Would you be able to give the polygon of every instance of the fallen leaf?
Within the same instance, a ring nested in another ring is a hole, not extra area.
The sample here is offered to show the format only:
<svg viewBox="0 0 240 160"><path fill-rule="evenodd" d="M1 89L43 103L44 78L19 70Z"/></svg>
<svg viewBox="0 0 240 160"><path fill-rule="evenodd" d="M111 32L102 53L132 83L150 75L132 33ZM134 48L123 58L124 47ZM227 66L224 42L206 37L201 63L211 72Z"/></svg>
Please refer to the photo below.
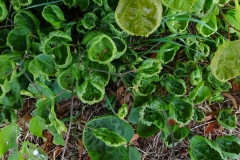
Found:
<svg viewBox="0 0 240 160"><path fill-rule="evenodd" d="M238 107L237 103L235 99L231 94L227 93L222 93L223 95L229 98L232 102L235 108L238 109Z"/></svg>
<svg viewBox="0 0 240 160"><path fill-rule="evenodd" d="M240 89L240 84L238 82L234 82L234 80L230 80L230 82L232 85L232 91L239 91Z"/></svg>
<svg viewBox="0 0 240 160"><path fill-rule="evenodd" d="M43 133L43 137L46 138L46 142L44 142L43 146L42 144L42 149L46 151L49 151L49 147L52 143L52 135L48 130L44 130Z"/></svg>
<svg viewBox="0 0 240 160"><path fill-rule="evenodd" d="M118 101L121 99L124 92L124 86L123 86L119 88L118 87L116 99Z"/></svg>
<svg viewBox="0 0 240 160"><path fill-rule="evenodd" d="M56 146L56 148L54 150L53 155L53 159L57 159L55 158L58 157L62 151L63 147L61 146Z"/></svg>
<svg viewBox="0 0 240 160"><path fill-rule="evenodd" d="M131 140L129 141L132 142L136 141L139 137L139 135L138 134L134 134Z"/></svg>
<svg viewBox="0 0 240 160"><path fill-rule="evenodd" d="M175 125L176 123L173 119L169 119L168 121L171 126Z"/></svg>
<svg viewBox="0 0 240 160"><path fill-rule="evenodd" d="M205 122L210 120L213 119L216 114L217 113L211 113L210 115L206 116L204 120Z"/></svg>
<svg viewBox="0 0 240 160"><path fill-rule="evenodd" d="M78 141L79 149L79 153L78 154L80 158L83 153L83 146L84 148L82 141L80 141L82 140Z"/></svg>
<svg viewBox="0 0 240 160"><path fill-rule="evenodd" d="M209 123L205 131L205 134L209 134L215 127L217 123L215 122L217 121L212 121L214 122Z"/></svg>

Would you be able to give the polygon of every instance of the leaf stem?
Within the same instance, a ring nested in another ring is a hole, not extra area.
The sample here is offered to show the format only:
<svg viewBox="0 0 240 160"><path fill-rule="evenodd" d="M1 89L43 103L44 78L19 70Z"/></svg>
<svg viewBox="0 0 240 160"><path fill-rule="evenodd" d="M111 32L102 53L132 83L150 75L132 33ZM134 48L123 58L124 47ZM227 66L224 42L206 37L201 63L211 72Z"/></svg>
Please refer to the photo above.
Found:
<svg viewBox="0 0 240 160"><path fill-rule="evenodd" d="M219 7L218 6L220 13L227 24L228 26L239 32L240 32L240 30L231 25L230 23L225 16L221 8Z"/></svg>
<svg viewBox="0 0 240 160"><path fill-rule="evenodd" d="M72 94L71 100L70 115L70 119L69 123L68 132L66 137L64 146L62 154L62 156L61 160L64 160L64 156L66 151L69 138L72 124L73 114L73 106L74 92L74 87L72 87L71 95ZM75 81L74 79L72 86L74 86Z"/></svg>

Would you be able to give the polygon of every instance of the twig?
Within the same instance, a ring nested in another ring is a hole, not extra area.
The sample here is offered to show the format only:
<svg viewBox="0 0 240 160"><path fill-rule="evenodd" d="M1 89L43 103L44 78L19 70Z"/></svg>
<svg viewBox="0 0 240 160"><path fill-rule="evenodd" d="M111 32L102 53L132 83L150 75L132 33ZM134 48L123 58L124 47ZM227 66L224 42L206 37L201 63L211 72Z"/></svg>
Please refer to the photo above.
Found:
<svg viewBox="0 0 240 160"><path fill-rule="evenodd" d="M218 6L220 13L224 19L228 26L239 32L240 32L240 30L231 25L224 15L224 14L221 8L219 7Z"/></svg>
<svg viewBox="0 0 240 160"><path fill-rule="evenodd" d="M166 121L168 129L169 130L172 141L172 160L175 160L175 148L174 150L175 147L174 142L175 144L175 139L170 125L168 121L168 119L165 111L162 111L164 117Z"/></svg>
<svg viewBox="0 0 240 160"><path fill-rule="evenodd" d="M72 93L71 102L70 115L70 119L69 123L68 132L66 137L64 146L62 154L62 156L61 160L64 160L64 156L66 151L68 142L71 129L72 122L73 116L73 106L74 92L74 87L72 87L72 91L71 91ZM74 86L74 82L76 81L73 81L73 85L71 86Z"/></svg>

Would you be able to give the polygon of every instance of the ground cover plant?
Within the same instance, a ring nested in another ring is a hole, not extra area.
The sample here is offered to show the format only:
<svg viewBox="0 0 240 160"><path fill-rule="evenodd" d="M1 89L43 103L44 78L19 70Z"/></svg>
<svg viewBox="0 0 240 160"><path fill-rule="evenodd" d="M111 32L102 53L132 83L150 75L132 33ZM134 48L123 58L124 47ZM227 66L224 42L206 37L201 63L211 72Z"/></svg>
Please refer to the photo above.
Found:
<svg viewBox="0 0 240 160"><path fill-rule="evenodd" d="M1 125L0 138L0 158L5 159L70 159L77 156L69 151L70 145L69 141L75 139L75 149L82 154L85 149L87 156L76 158L99 160L135 160L144 159L144 154L134 144L139 137L147 139L155 135L161 135L156 138L165 144L171 152L167 158L176 158L175 147L182 142L188 142L186 157L194 160L211 159L235 159L240 158L240 136L232 134L212 137L205 136L216 126L220 133L223 129L232 133L239 125L237 121L238 103L234 98L238 96L240 68L240 8L238 0L111 0L0 0L0 7L0 89L0 121ZM204 134L200 135L193 132L194 128L191 124L201 124L209 120L213 120L209 124ZM216 107L216 104L224 104L225 97L230 98L232 102L225 107ZM55 148L54 153L48 150L50 142ZM26 138L30 133L34 139ZM97 108L95 112L88 108ZM215 107L217 111L211 111Z"/></svg>

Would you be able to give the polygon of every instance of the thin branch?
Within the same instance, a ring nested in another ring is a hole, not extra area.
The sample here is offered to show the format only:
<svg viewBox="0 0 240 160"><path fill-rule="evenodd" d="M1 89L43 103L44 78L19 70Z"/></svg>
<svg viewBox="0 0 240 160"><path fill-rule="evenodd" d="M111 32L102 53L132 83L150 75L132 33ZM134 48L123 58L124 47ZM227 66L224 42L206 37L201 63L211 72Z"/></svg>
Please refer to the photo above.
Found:
<svg viewBox="0 0 240 160"><path fill-rule="evenodd" d="M70 116L70 120L69 123L68 132L66 137L64 146L62 154L62 156L61 160L64 160L64 156L66 151L68 142L71 129L73 116L73 106L74 92L74 87L72 87L72 92L71 90L72 94L71 101ZM74 82L75 82L74 80L72 86L74 86Z"/></svg>
<svg viewBox="0 0 240 160"><path fill-rule="evenodd" d="M231 25L230 23L225 16L221 8L219 7L218 6L220 13L224 19L228 26L239 32L240 32L240 30Z"/></svg>
<svg viewBox="0 0 240 160"><path fill-rule="evenodd" d="M170 125L168 121L168 118L165 111L162 111L164 117L166 121L168 129L169 130L172 141L172 160L175 160L175 147L174 142L175 144L175 139Z"/></svg>

